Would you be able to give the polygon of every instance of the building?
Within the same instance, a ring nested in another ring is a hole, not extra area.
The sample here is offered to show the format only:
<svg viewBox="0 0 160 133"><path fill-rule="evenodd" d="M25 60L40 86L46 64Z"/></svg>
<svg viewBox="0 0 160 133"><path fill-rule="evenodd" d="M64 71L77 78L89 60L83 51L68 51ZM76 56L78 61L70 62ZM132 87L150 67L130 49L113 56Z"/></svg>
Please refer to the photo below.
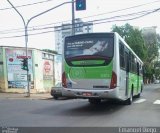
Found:
<svg viewBox="0 0 160 133"><path fill-rule="evenodd" d="M56 55L55 60L55 68L56 82L57 82L61 81L61 77L62 73L61 70L62 58L61 54L62 56L62 47L64 42L64 38L67 36L73 35L72 34L72 24L68 23L67 24L63 24L60 26L58 26L54 27L55 33L55 51L57 51L59 55ZM80 19L75 19L75 34L89 33L93 32L93 23L88 23L84 22Z"/></svg>
<svg viewBox="0 0 160 133"><path fill-rule="evenodd" d="M158 27L155 26L151 26L153 27L145 27L142 29L142 33L145 34L151 33L156 34L156 28Z"/></svg>
<svg viewBox="0 0 160 133"><path fill-rule="evenodd" d="M62 46L64 42L64 38L67 36L73 35L72 34L72 24L68 24L70 23L66 24L62 24L61 26L58 26L54 27L55 33L55 50L60 54L62 54ZM77 18L79 19L75 19L75 34L89 33L93 32L93 23L89 23L83 22L81 19Z"/></svg>
<svg viewBox="0 0 160 133"><path fill-rule="evenodd" d="M26 52L24 47L16 47L4 46L0 46L0 91L3 92L14 92L23 93L26 91L27 85L27 71L22 69L22 60L27 57L26 56ZM50 92L51 87L54 86L55 82L54 62L54 54L42 51L42 50L32 48L28 48L28 60L29 74L31 78L30 83L29 81L30 87L30 89L31 93L44 92Z"/></svg>
<svg viewBox="0 0 160 133"><path fill-rule="evenodd" d="M148 44L154 44L155 42L156 40L157 42L156 33L157 35L156 30L157 27L155 26L151 26L153 27L145 27L142 29L142 33L144 38L147 38L148 42Z"/></svg>
<svg viewBox="0 0 160 133"><path fill-rule="evenodd" d="M79 18L75 20L75 34L89 33L93 32L93 23L84 22Z"/></svg>

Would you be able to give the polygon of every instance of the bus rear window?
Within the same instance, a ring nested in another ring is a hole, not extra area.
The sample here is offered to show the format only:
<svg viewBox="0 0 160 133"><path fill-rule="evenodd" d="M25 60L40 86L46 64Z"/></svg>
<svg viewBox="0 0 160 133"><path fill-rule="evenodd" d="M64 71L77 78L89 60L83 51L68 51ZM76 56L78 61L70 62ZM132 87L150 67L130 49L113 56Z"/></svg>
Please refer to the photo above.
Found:
<svg viewBox="0 0 160 133"><path fill-rule="evenodd" d="M79 60L77 61L84 60L103 60L101 61L104 65L104 60L106 63L106 59L108 59L108 61L112 59L113 55L114 42L114 38L112 37L108 37L103 35L102 37L98 36L99 37L92 36L88 36L90 37L83 35L85 36L81 36L80 38L76 36L68 37L65 42L64 49L64 56L68 63L68 61ZM75 62L74 64L76 64Z"/></svg>

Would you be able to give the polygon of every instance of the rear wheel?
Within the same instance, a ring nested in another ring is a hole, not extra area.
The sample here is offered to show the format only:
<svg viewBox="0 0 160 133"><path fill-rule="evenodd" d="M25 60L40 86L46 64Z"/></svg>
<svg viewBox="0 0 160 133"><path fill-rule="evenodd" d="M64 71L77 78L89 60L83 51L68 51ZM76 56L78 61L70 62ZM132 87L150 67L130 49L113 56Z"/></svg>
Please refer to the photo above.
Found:
<svg viewBox="0 0 160 133"><path fill-rule="evenodd" d="M140 98L141 96L141 91L136 97L136 98Z"/></svg>
<svg viewBox="0 0 160 133"><path fill-rule="evenodd" d="M101 99L89 99L89 103L92 104L100 104L101 103Z"/></svg>
<svg viewBox="0 0 160 133"><path fill-rule="evenodd" d="M53 96L53 97L56 101L58 98L58 96Z"/></svg>
<svg viewBox="0 0 160 133"><path fill-rule="evenodd" d="M141 96L141 94L143 90L143 86L141 86L141 90L137 96L135 97L140 98Z"/></svg>
<svg viewBox="0 0 160 133"><path fill-rule="evenodd" d="M130 96L125 102L126 105L131 105L133 101L133 90L132 88Z"/></svg>

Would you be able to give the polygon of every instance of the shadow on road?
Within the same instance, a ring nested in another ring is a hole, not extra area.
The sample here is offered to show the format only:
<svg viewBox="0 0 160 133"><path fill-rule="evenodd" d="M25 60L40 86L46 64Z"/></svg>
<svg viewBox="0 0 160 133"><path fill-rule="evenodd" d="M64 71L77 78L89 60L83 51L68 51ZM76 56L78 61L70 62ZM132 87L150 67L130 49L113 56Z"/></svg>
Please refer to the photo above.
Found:
<svg viewBox="0 0 160 133"><path fill-rule="evenodd" d="M63 102L63 104L62 105L62 100L58 101L57 101L55 105L53 102L53 106L52 106L48 108L43 109L35 110L32 112L31 113L35 114L39 114L57 116L84 116L101 115L112 114L118 112L118 111L127 107L129 107L122 104L121 102L117 101L104 101L97 105L93 105L89 103L86 100L82 101L74 101L68 100ZM61 104L58 104L59 103Z"/></svg>
<svg viewBox="0 0 160 133"><path fill-rule="evenodd" d="M122 105L122 103L118 101L104 101L100 103L101 104L95 105L89 104L89 103L83 106L80 106L76 108L72 108L72 109L66 111L65 114L70 114L71 111L72 115L90 115L88 114L95 115L93 114L98 115L100 115L113 113L119 111L122 107L123 109L124 105Z"/></svg>

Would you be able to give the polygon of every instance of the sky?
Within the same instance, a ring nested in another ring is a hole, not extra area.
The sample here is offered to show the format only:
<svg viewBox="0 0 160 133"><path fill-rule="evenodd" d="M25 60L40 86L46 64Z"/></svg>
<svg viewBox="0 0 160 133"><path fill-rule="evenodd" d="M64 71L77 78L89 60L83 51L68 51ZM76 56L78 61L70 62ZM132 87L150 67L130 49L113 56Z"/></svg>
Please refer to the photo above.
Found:
<svg viewBox="0 0 160 133"><path fill-rule="evenodd" d="M121 26L127 23L133 26L139 27L141 29L144 27L157 26L157 33L160 33L160 10L155 10L160 8L160 0L86 0L86 10L82 11L75 11L75 18L81 18L85 22L94 22L93 28L93 32L107 32L111 31L111 27L114 25ZM28 33L31 34L39 34L37 35L29 35L28 42L28 47L36 48L41 49L50 49L55 50L55 37L54 26L59 26L63 23L71 23L72 15L71 3L68 3L61 6L33 19L29 24ZM13 9L7 0L0 0L0 17L1 15L0 24L0 46L16 46L25 47L24 27L23 21L16 11ZM32 17L44 11L66 2L68 2L71 0L13 0L9 0L13 4L23 17L26 22ZM20 5L22 7L16 7ZM133 20L127 20L132 18ZM134 19L133 18L138 18Z"/></svg>

